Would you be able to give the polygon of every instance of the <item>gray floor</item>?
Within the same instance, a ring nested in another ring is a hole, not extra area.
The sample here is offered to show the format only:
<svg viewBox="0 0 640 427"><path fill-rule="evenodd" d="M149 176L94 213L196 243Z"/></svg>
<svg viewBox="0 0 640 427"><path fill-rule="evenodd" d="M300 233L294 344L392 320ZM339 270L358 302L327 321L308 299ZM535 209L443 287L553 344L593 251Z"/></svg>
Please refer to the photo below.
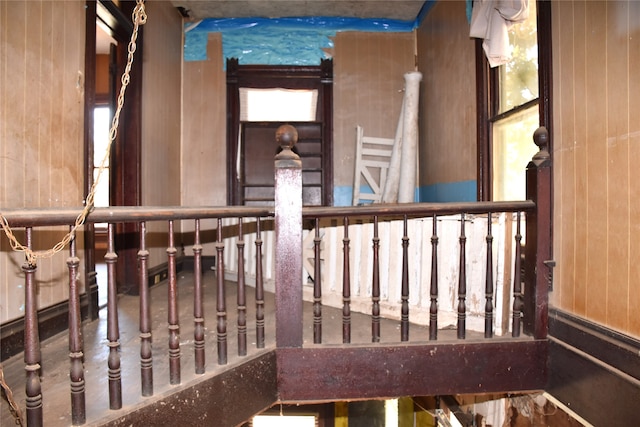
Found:
<svg viewBox="0 0 640 427"><path fill-rule="evenodd" d="M204 377L194 373L193 347L193 273L180 273L178 277L181 350L181 385L169 385L168 358L167 301L167 282L161 283L151 288L153 339L153 367L154 397L141 397L140 388L138 315L139 301L137 296L119 296L119 314L123 399L123 411L184 387ZM274 303L272 294L265 294L266 349L257 349L255 345L255 310L254 289L247 286L247 339L248 355L243 357L237 356L236 298L236 285L228 282L226 295L228 318L228 364L224 366L217 365L215 275L211 270L204 274L206 345L206 377L214 375L234 364L242 363L246 357L254 357L275 347L274 324ZM108 355L106 309L102 309L98 320L83 324L87 419L87 425L100 419L117 417L120 411L109 411L107 376L107 359ZM68 336L65 332L42 343L42 373L41 377L44 411L45 426L65 426L71 424L70 403ZM4 362L3 367L6 381L13 391L15 399L24 411L25 403L25 375L23 357L21 353ZM340 344L342 340L342 310L323 307L323 342L329 344ZM352 313L352 343L371 343L370 316ZM382 320L381 333L383 341L400 341L399 322ZM313 342L311 304L305 304L305 323L304 334L305 346ZM0 425L5 426L15 425L6 402L0 403ZM428 332L422 327L411 325L411 337L428 337Z"/></svg>

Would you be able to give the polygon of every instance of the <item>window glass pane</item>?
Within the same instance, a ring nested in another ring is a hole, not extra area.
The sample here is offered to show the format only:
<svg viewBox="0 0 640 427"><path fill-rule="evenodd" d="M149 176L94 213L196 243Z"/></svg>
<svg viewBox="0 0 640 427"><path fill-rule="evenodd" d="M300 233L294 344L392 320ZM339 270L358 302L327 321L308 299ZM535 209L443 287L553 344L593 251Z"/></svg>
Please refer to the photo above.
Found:
<svg viewBox="0 0 640 427"><path fill-rule="evenodd" d="M96 192L94 196L94 206L99 207L109 207L109 169L107 168L102 171L98 184L96 188ZM94 183L97 178L98 169L96 168L94 171Z"/></svg>
<svg viewBox="0 0 640 427"><path fill-rule="evenodd" d="M527 21L514 25L509 32L510 44L512 48L512 61L500 67L500 113L510 110L538 97L538 59L536 13L536 1L529 1L529 16Z"/></svg>
<svg viewBox="0 0 640 427"><path fill-rule="evenodd" d="M533 142L533 133L539 125L538 109L537 105L494 124L493 129L493 200L499 201L512 200L525 200L526 194L525 181L525 167L539 149Z"/></svg>
<svg viewBox="0 0 640 427"><path fill-rule="evenodd" d="M317 90L299 90L281 89L277 88L273 89L260 89L240 88L240 120L257 122L268 121L282 122L283 121L316 121L317 97Z"/></svg>
<svg viewBox="0 0 640 427"><path fill-rule="evenodd" d="M111 116L109 107L96 107L94 110L94 167L98 167L103 159L109 140L110 122ZM108 166L108 158L107 160L106 166Z"/></svg>

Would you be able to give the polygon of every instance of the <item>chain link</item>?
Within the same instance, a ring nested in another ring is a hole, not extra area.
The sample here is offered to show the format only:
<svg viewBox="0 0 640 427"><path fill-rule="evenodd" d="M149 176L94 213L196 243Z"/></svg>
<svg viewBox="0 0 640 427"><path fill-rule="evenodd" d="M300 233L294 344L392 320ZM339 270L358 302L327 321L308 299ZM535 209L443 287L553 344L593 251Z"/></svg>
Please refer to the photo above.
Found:
<svg viewBox="0 0 640 427"><path fill-rule="evenodd" d="M101 176L107 164L112 144L116 139L121 111L124 105L126 89L130 82L130 75L135 53L139 27L147 22L147 17L143 0L138 0L132 14L132 19L134 26L128 48L127 62L121 80L122 84L117 99L117 108L114 114L110 130L108 143L94 181L86 198L83 209L78 215L73 226L67 234L56 244L51 249L40 251L35 251L19 242L15 236L5 216L0 213L0 223L10 242L11 248L15 251L24 252L27 264L31 267L35 267L39 258L48 258L63 250L69 244L78 228L83 225L87 217L93 209L96 190Z"/></svg>

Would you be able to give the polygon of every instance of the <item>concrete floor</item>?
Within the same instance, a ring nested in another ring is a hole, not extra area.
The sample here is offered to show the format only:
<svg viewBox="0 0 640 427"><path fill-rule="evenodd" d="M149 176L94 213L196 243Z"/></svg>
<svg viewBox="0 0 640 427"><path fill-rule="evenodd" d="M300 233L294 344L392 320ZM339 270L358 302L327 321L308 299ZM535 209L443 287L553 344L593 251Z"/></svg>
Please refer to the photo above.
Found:
<svg viewBox="0 0 640 427"><path fill-rule="evenodd" d="M194 374L193 341L193 274L189 272L178 274L181 357L181 385L169 385L167 310L167 283L163 282L151 288L153 340L153 371L154 397L142 397L140 389L138 312L139 308L139 297L122 295L119 299L120 352L122 373L123 409L116 411L109 410L107 371L108 358L106 309L100 310L99 319L83 324L87 425L115 418L124 411L143 404L150 399L156 399L201 380L217 374L231 366L275 348L274 309L273 294L265 293L266 349L257 349L255 345L255 308L254 289L247 286L247 356L239 357L237 353L236 298L236 283L227 283L226 292L228 319L228 365L220 366L217 362L216 327L216 281L214 272L208 271L203 275L204 293L206 373L202 375ZM41 377L44 420L46 426L71 426L68 335L64 333L42 342ZM25 375L23 355L19 354L4 362L3 367L6 381L13 391L15 399L24 411L25 405ZM342 341L342 310L323 306L323 343L339 345ZM352 312L352 343L371 343L371 330L370 316ZM382 341L400 342L399 321L382 320L381 327ZM304 337L305 345L312 345L313 339L311 303L304 303L305 318ZM16 425L4 400L0 405L0 426ZM428 337L428 331L423 327L411 325L411 337ZM446 330L438 339L446 340Z"/></svg>

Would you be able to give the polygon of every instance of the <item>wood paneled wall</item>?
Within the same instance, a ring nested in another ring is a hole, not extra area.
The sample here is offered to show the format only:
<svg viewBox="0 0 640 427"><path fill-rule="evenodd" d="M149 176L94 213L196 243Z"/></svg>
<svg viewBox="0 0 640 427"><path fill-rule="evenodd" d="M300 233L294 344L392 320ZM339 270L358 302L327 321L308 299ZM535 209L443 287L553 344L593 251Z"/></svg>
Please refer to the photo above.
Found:
<svg viewBox="0 0 640 427"><path fill-rule="evenodd" d="M554 247L557 264L551 301L555 306L617 330L640 337L640 261L640 181L637 169L640 158L640 1L558 1L552 3L554 83L554 137L555 232Z"/></svg>
<svg viewBox="0 0 640 427"><path fill-rule="evenodd" d="M334 69L334 186L353 186L356 131L356 126L363 126L365 135L392 139L395 135L403 99L404 73L415 70L415 33L383 33L345 32L336 34L333 56Z"/></svg>
<svg viewBox="0 0 640 427"><path fill-rule="evenodd" d="M181 191L181 201L183 205L226 205L226 74L223 63L222 40L220 33L210 33L207 48L207 61L185 61L183 67L183 109Z"/></svg>
<svg viewBox="0 0 640 427"><path fill-rule="evenodd" d="M182 40L182 19L179 13L169 2L146 2L148 21L144 26L143 55L138 55L135 60L144 61L142 95L141 164L142 204L148 206L164 206L181 205L181 186L180 181L181 100ZM150 223L148 227L150 251L149 266L155 266L166 262L166 223ZM176 233L180 229L176 225Z"/></svg>
<svg viewBox="0 0 640 427"><path fill-rule="evenodd" d="M469 27L465 13L465 1L445 1L436 3L425 18L417 31L418 61L419 69L423 75L420 110L420 187L440 183L476 180L476 152L475 46L474 40L469 37Z"/></svg>
<svg viewBox="0 0 640 427"><path fill-rule="evenodd" d="M181 167L181 201L182 205L221 206L226 204L226 73L223 65L222 42L221 34L210 33L208 40L206 61L184 61L183 66L183 117ZM203 243L203 255L215 254L215 246L209 241ZM184 221L181 230L186 233L194 230L195 226L193 221ZM212 229L216 226L215 221L202 221L201 226L203 230ZM186 255L193 255L192 246L186 248ZM187 240L184 244L192 244Z"/></svg>
<svg viewBox="0 0 640 427"><path fill-rule="evenodd" d="M5 208L68 206L81 206L83 197L83 129L85 10L84 1L49 2L51 1L0 2L0 181L0 207ZM21 266L24 261L24 254L12 252L6 237L2 234L0 241L0 323L19 317L24 314L24 293ZM38 277L46 277L39 285L39 308L49 306L68 298L67 286L54 278L64 278L68 253L62 253L38 263ZM48 249L66 233L66 229L53 229L37 232L34 244L41 249ZM24 233L17 234L24 244Z"/></svg>

